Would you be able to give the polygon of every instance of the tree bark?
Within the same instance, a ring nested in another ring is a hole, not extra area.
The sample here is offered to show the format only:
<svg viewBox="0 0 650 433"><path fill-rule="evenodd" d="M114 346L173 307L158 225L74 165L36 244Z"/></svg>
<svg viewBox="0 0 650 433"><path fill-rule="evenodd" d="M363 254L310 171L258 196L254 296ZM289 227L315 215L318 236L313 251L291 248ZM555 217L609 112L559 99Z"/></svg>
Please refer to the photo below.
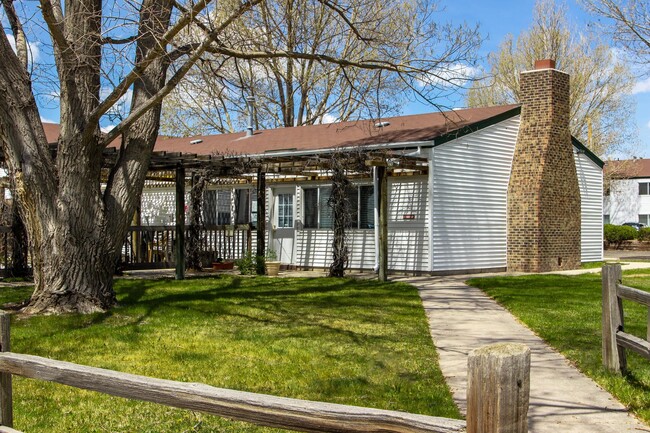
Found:
<svg viewBox="0 0 650 433"><path fill-rule="evenodd" d="M101 3L95 0L80 0L66 8L65 26L58 28L59 22L48 23L53 36L61 91L61 126L56 159L52 158L32 92L30 78L11 50L6 37L0 37L0 56L5 60L0 72L0 92L7 97L0 104L0 123L6 139L5 154L10 171L15 173L16 194L22 215L29 232L33 255L35 290L24 312L29 313L87 313L107 310L117 303L112 279L123 241L137 206L159 128L160 104L155 105L123 133L121 149L103 190L101 177L103 143L98 121L90 116L99 103ZM136 47L136 61L143 59L168 28L171 14L171 1L146 0L142 3L138 41ZM140 107L164 85L167 67L167 59L154 60L133 85L132 110ZM75 57L69 50L73 44Z"/></svg>

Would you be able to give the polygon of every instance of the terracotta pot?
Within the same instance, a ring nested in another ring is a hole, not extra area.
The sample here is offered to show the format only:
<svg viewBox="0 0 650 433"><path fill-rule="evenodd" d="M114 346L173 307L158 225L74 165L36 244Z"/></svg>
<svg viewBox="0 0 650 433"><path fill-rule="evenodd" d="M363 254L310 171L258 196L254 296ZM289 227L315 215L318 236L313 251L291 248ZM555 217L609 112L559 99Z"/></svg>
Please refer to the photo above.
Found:
<svg viewBox="0 0 650 433"><path fill-rule="evenodd" d="M234 269L234 262L212 262L212 269L215 270L230 270Z"/></svg>

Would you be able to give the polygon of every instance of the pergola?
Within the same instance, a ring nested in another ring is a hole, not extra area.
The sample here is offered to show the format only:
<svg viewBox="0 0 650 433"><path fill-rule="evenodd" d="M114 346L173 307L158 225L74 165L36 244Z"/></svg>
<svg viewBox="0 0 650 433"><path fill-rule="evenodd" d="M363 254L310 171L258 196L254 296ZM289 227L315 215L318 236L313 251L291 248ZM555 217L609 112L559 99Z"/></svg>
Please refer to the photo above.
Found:
<svg viewBox="0 0 650 433"><path fill-rule="evenodd" d="M157 151L152 154L147 180L174 181L176 189L175 233L177 242L176 249L176 279L185 279L185 219L184 215L185 199L186 173L208 169L214 178L237 179L244 183L256 185L257 195L257 215L266 215L266 202L265 197L267 175L275 182L287 181L331 179L330 163L332 158L355 158L357 163L362 162L365 167L373 172L375 195L378 199L379 253L379 279L386 282L388 273L388 193L387 182L388 176L409 176L428 173L428 160L421 156L413 154L413 150L386 149L357 147L319 150L308 154L284 155L275 155L271 152L259 155L207 155ZM266 226L264 218L260 218L257 225L257 255L264 255ZM114 148L107 148L104 153L106 167L116 160L119 151ZM349 177L367 177L369 173L358 170L349 170Z"/></svg>

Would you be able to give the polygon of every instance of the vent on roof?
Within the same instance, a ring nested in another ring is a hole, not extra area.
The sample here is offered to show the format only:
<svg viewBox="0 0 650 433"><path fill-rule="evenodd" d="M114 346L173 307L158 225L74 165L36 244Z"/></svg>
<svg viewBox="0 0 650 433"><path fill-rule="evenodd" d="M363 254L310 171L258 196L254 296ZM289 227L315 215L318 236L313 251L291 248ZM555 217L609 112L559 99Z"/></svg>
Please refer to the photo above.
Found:
<svg viewBox="0 0 650 433"><path fill-rule="evenodd" d="M375 127L380 128L385 127L390 125L390 122L384 121L383 122L379 122L375 123Z"/></svg>
<svg viewBox="0 0 650 433"><path fill-rule="evenodd" d="M201 143L204 140L200 139L194 139L196 140L192 140L191 139L190 144L192 144L192 145Z"/></svg>

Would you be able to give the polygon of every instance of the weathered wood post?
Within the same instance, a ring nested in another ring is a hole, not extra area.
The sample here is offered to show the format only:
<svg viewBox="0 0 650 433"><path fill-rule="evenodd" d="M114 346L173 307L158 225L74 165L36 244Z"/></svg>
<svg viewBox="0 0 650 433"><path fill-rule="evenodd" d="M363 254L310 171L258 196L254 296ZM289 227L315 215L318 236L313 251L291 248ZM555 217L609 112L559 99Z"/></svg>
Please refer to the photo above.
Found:
<svg viewBox="0 0 650 433"><path fill-rule="evenodd" d="M379 182L379 259L379 275L378 279L383 282L388 281L388 179L387 167L383 166L377 166L377 174Z"/></svg>
<svg viewBox="0 0 650 433"><path fill-rule="evenodd" d="M256 254L261 257L265 256L266 244L266 229L265 225L266 211L266 173L264 172L262 167L259 167L257 173L257 219L256 223L257 227L256 240L257 243L256 248Z"/></svg>
<svg viewBox="0 0 650 433"><path fill-rule="evenodd" d="M12 392L12 377L10 373L0 373L0 425L2 426L13 427L13 415ZM3 311L0 311L0 352L10 352L10 315Z"/></svg>
<svg viewBox="0 0 650 433"><path fill-rule="evenodd" d="M623 308L622 301L617 295L617 285L621 283L622 279L622 272L620 264L607 264L602 267L602 360L604 367L611 371L621 373L627 368L625 349L617 345L616 334L618 330L623 330Z"/></svg>
<svg viewBox="0 0 650 433"><path fill-rule="evenodd" d="M468 362L467 417L467 433L528 433L527 419L530 387L530 350L526 345L513 343L498 343L473 350L469 355Z"/></svg>
<svg viewBox="0 0 650 433"><path fill-rule="evenodd" d="M180 164L176 169L176 177L175 181L176 185L176 255L176 263L175 276L176 280L185 280L185 168Z"/></svg>

